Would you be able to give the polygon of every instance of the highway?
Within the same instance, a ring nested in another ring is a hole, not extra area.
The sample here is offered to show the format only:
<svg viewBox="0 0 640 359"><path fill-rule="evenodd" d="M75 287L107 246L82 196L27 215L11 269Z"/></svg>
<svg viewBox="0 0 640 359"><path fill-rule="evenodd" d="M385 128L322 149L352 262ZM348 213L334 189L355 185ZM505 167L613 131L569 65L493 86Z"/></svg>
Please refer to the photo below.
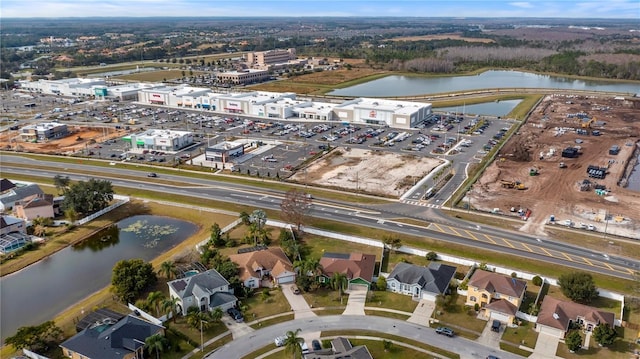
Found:
<svg viewBox="0 0 640 359"><path fill-rule="evenodd" d="M479 248L599 273L627 279L633 278L633 272L640 270L640 261L620 256L605 255L601 252L538 238L498 228L478 225L446 216L436 209L420 207L399 203L361 205L331 200L315 199L310 214L315 217L358 225L420 237L426 237L451 243ZM108 179L116 186L141 189L179 195L210 199L260 208L279 210L281 200L283 196L282 192L257 188L247 185L216 181L214 177L207 179L184 177L177 170L175 175L161 174L158 179L148 179L145 171L124 169L117 166L103 167L92 166L86 161L78 161L84 163L66 163L42 161L24 157L2 154L0 159L4 176L11 173L29 176L51 178L58 174L67 175L73 180L86 180L92 177L80 173L88 171L105 173L100 178ZM425 221L425 226L421 226L398 222L392 219L400 216ZM30 164L48 169L28 168L23 166ZM22 164L21 168L11 164Z"/></svg>

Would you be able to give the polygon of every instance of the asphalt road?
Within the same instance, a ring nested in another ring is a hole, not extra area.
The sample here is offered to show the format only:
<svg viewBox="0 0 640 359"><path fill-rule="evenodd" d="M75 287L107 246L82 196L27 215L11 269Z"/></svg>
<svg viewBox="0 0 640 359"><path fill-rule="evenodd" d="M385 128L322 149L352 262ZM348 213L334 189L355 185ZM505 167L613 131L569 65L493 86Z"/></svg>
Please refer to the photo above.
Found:
<svg viewBox="0 0 640 359"><path fill-rule="evenodd" d="M470 359L474 358L483 359L490 354L495 355L503 359L514 359L523 357L502 350L490 348L473 341L458 336L451 338L436 334L434 329L395 319L383 317L339 315L341 316L324 316L294 320L273 325L253 332L247 335L237 338L205 356L205 358L215 359L240 358L252 353L265 346L273 343L274 338L284 334L288 331L294 331L299 328L303 332L318 332L330 330L367 330L379 332L417 341L460 354L461 359Z"/></svg>
<svg viewBox="0 0 640 359"><path fill-rule="evenodd" d="M316 198L311 212L312 216L405 234L432 238L443 241L480 248L551 263L628 279L632 279L632 273L640 269L640 261L619 256L610 255L605 257L601 252L555 242L551 240L532 237L515 232L487 226L480 226L445 216L441 212L434 209L420 207L421 211L416 211L416 206L407 205L402 203L393 203L381 205L360 205ZM0 160L3 165L2 172L51 178L57 174L67 175L74 180L86 180L92 176L68 173L69 168L75 171L99 171L116 186L142 189L242 204L258 208L279 210L283 193L277 191L259 189L246 185L183 177L177 171L175 175L161 174L159 179L150 179L146 177L147 172L123 169L116 167L94 167L87 164L75 164L40 161L22 157L2 154ZM399 215L431 223L430 228L391 221ZM31 168L11 167L12 163L30 164L53 167L58 169L46 170ZM166 180L185 183L183 187L165 184L158 180ZM140 177L136 180L123 178L123 176Z"/></svg>

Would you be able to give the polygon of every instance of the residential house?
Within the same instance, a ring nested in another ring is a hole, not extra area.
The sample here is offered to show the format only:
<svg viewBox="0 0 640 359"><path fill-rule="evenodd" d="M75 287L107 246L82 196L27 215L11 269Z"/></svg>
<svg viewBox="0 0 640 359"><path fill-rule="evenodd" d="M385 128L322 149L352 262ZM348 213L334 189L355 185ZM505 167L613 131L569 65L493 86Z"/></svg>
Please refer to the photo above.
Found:
<svg viewBox="0 0 640 359"><path fill-rule="evenodd" d="M356 285L363 286L369 289L373 278L376 258L375 255L358 253L337 253L325 252L320 261L322 268L322 272L321 281L327 281L336 273L341 273L345 274L349 282L349 289Z"/></svg>
<svg viewBox="0 0 640 359"><path fill-rule="evenodd" d="M15 217L3 215L0 218L0 254L8 254L21 248L31 241L31 236L26 233L26 225L23 220Z"/></svg>
<svg viewBox="0 0 640 359"><path fill-rule="evenodd" d="M170 298L178 298L178 302L176 306L177 312L186 315L189 307L197 307L202 311L212 311L219 307L224 311L236 305L237 299L233 294L233 289L229 287L229 282L214 269L210 270L168 282Z"/></svg>
<svg viewBox="0 0 640 359"><path fill-rule="evenodd" d="M434 262L430 263L428 267L424 267L406 263L399 262L387 278L387 289L399 293L410 295L415 299L425 299L435 301L437 295L446 294L450 283L454 276L456 271L456 267Z"/></svg>
<svg viewBox="0 0 640 359"><path fill-rule="evenodd" d="M0 212L7 212L13 209L15 203L28 197L35 194L45 194L36 184L16 184L12 187L9 185L10 181L6 180L2 184L6 189L0 195Z"/></svg>
<svg viewBox="0 0 640 359"><path fill-rule="evenodd" d="M305 359L342 359L346 358L355 359L373 359L373 357L365 345L361 345L354 347L352 345L348 339L341 337L337 337L331 341L331 348L324 349L310 353L305 355Z"/></svg>
<svg viewBox="0 0 640 359"><path fill-rule="evenodd" d="M526 293L526 282L519 279L488 271L477 269L471 277L468 283L467 298L466 305L473 306L477 303L481 309L481 318L495 320L499 320L508 324L512 323Z"/></svg>
<svg viewBox="0 0 640 359"><path fill-rule="evenodd" d="M148 322L132 315L128 315L118 321L111 318L107 318L96 322L80 332L71 338L60 344L64 355L73 359L108 359L124 359L143 358L145 340L149 337L157 334L164 335L164 327Z"/></svg>
<svg viewBox="0 0 640 359"><path fill-rule="evenodd" d="M613 327L615 323L615 316L613 313L602 311L596 308L589 306L572 302L563 301L549 296L545 296L538 314L535 330L540 333L548 334L558 338L564 338L572 323L579 324L585 331L592 331L597 325L606 323Z"/></svg>
<svg viewBox="0 0 640 359"><path fill-rule="evenodd" d="M280 247L269 247L260 246L251 248L252 250L228 256L230 260L237 264L239 268L239 277L242 281L245 287L254 288L266 287L295 282L296 274L291 262Z"/></svg>
<svg viewBox="0 0 640 359"><path fill-rule="evenodd" d="M54 218L55 215L54 210L54 206L53 195L47 194L34 194L23 199L18 202L16 202L14 210L16 216L25 220L30 221L37 218Z"/></svg>

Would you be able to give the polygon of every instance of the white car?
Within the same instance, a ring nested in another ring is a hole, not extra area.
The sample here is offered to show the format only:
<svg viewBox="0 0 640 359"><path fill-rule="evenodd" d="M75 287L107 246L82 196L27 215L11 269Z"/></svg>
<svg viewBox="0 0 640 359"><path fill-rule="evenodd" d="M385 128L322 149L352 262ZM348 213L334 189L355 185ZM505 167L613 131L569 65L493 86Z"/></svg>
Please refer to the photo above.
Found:
<svg viewBox="0 0 640 359"><path fill-rule="evenodd" d="M286 338L285 336L279 336L274 339L274 344L278 347L280 347L284 345Z"/></svg>

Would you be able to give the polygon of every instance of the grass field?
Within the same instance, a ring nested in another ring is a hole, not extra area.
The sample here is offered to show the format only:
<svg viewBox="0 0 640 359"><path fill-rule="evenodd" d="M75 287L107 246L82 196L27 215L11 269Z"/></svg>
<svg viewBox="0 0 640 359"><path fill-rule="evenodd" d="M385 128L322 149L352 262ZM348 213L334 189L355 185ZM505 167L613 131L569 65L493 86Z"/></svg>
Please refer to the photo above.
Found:
<svg viewBox="0 0 640 359"><path fill-rule="evenodd" d="M162 70L145 72L135 73L124 75L116 76L112 78L122 80L134 81L147 82L161 82L163 81L179 79L183 77L183 71L186 77L206 75L210 76L214 73L203 71L193 71L177 69L172 69L168 70Z"/></svg>

